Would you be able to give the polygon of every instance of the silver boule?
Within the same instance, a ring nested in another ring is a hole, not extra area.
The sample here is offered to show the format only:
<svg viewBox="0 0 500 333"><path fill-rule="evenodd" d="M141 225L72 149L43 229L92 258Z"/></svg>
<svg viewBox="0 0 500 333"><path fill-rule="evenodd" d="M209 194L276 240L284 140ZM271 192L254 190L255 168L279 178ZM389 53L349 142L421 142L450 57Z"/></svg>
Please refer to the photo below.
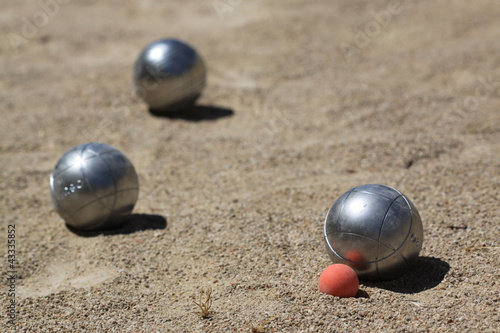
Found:
<svg viewBox="0 0 500 333"><path fill-rule="evenodd" d="M68 226L81 230L107 229L118 226L132 211L138 198L139 188L138 177L132 164L127 157L114 147L100 143L87 143L75 147L68 151L59 159L50 176L50 193L55 208L59 215L64 219Z"/></svg>
<svg viewBox="0 0 500 333"><path fill-rule="evenodd" d="M175 39L163 39L154 42L144 48L135 63L134 68L134 83L136 94L140 96L148 105L151 111L155 113L169 113L176 112L189 107L193 105L197 98L200 96L205 85L206 77L206 69L203 61L195 49L183 42Z"/></svg>
<svg viewBox="0 0 500 333"><path fill-rule="evenodd" d="M421 218L416 208L408 198L400 192L388 186L376 184L369 184L356 187L343 194L331 207L326 217L324 227L324 236L327 252L332 262L347 264L355 270L360 280L368 280L375 281L395 279L405 273L417 258L421 250L423 241L423 227Z"/></svg>

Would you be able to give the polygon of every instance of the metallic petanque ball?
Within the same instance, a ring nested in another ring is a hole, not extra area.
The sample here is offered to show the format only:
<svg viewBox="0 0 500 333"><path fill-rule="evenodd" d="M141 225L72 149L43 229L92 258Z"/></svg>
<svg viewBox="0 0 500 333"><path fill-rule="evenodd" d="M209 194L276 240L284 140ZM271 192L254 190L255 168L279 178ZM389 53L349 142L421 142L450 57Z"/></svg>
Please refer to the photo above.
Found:
<svg viewBox="0 0 500 333"><path fill-rule="evenodd" d="M146 102L152 112L160 114L166 114L179 111L192 106L198 97L200 96L205 85L206 77L206 69L203 61L199 55L192 47L185 43L175 39L163 39L146 46L135 62L134 71L134 84L136 93Z"/></svg>
<svg viewBox="0 0 500 333"><path fill-rule="evenodd" d="M50 192L55 209L70 227L81 230L87 230L108 229L118 226L132 211L138 198L139 188L138 177L132 164L123 153L111 146L100 143L87 143L75 147L68 151L59 159L50 176Z"/></svg>
<svg viewBox="0 0 500 333"><path fill-rule="evenodd" d="M366 280L377 281L394 279L404 274L417 258L422 247L423 237L423 227L419 213L411 201L399 191L387 186L376 184L369 184L356 187L343 194L333 205L327 214L324 226L324 234L326 249L331 260L335 263L341 263L351 266L356 272L360 280Z"/></svg>

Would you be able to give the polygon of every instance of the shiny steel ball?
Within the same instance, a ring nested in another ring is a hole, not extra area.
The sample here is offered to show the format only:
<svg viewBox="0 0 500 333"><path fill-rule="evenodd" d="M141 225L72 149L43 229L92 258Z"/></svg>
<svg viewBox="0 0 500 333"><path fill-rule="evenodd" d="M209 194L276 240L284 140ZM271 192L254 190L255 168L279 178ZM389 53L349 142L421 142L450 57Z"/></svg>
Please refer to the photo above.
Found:
<svg viewBox="0 0 500 333"><path fill-rule="evenodd" d="M370 184L356 187L343 194L331 207L326 217L324 227L324 236L327 252L332 262L347 264L355 270L360 280L369 280L374 281L395 279L405 273L417 258L422 248L423 236L423 228L421 218L416 208L408 198L396 189L384 185Z"/></svg>
<svg viewBox="0 0 500 333"><path fill-rule="evenodd" d="M206 77L206 69L203 61L195 49L183 42L175 39L163 39L146 46L139 56L135 63L134 70L134 84L136 93L146 102L153 113L165 114L180 111L193 105L197 98L200 96L205 85Z"/></svg>
<svg viewBox="0 0 500 333"><path fill-rule="evenodd" d="M139 188L138 177L132 164L123 153L111 146L100 143L87 143L75 147L68 151L59 159L50 176L50 188L51 196L55 209L70 227L81 230L87 230L108 229L118 226L132 211L138 198Z"/></svg>

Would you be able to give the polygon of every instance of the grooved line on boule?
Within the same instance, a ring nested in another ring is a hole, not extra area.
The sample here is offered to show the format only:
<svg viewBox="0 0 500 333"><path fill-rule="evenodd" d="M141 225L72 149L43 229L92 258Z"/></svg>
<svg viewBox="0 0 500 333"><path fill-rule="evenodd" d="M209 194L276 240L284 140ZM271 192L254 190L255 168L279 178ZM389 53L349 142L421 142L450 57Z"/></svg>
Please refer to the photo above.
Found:
<svg viewBox="0 0 500 333"><path fill-rule="evenodd" d="M97 201L98 201L108 196L113 195L113 193L99 197L92 201L81 207L74 212L69 215L71 218L81 210ZM131 191L133 190L137 191L140 189L138 188L127 188L115 192L116 194L127 191ZM112 213L116 213L114 211L104 206L103 207Z"/></svg>

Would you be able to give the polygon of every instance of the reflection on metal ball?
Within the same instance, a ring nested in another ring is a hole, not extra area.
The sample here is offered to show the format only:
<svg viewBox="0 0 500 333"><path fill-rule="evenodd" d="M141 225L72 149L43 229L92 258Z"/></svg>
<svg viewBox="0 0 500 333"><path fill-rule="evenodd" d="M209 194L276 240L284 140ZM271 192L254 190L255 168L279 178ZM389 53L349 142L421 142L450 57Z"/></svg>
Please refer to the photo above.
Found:
<svg viewBox="0 0 500 333"><path fill-rule="evenodd" d="M139 56L135 63L134 70L134 84L136 93L146 102L152 112L160 114L166 114L179 111L192 106L198 97L200 96L205 85L206 77L206 69L203 61L199 55L192 47L185 43L175 39L164 39L152 43L146 47Z"/></svg>
<svg viewBox="0 0 500 333"><path fill-rule="evenodd" d="M68 226L81 230L87 230L106 229L118 226L132 212L138 197L139 187L137 174L132 164L127 157L114 147L99 143L87 143L75 147L68 151L59 159L50 176L50 190L53 203L57 212L66 222Z"/></svg>
<svg viewBox="0 0 500 333"><path fill-rule="evenodd" d="M331 207L326 217L324 228L324 237L328 254L333 262L347 264L355 270L360 280L369 280L374 281L394 279L404 274L417 258L422 247L423 237L423 227L419 213L411 201L399 191L387 186L375 184L369 184L356 187L343 194Z"/></svg>

